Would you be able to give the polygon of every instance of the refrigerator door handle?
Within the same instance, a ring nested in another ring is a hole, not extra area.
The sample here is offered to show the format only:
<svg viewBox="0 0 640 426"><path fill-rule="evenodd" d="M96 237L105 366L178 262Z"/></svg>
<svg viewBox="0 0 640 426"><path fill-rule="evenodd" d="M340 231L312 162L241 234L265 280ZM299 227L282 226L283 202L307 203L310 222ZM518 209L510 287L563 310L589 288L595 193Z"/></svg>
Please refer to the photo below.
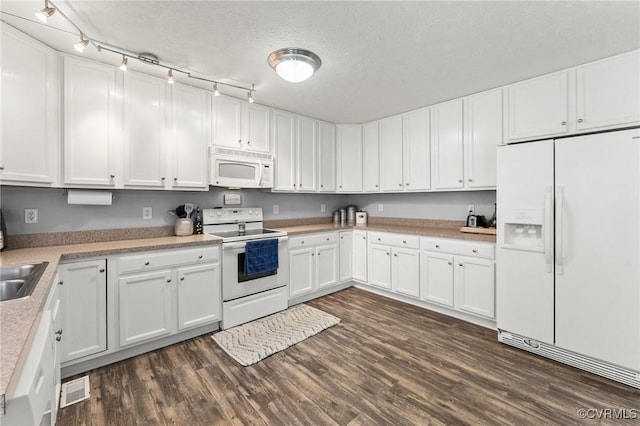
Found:
<svg viewBox="0 0 640 426"><path fill-rule="evenodd" d="M556 221L557 225L556 240L556 271L557 275L563 275L563 269L564 263L563 254L563 223L564 195L562 186L558 186L556 189L557 193L557 200Z"/></svg>
<svg viewBox="0 0 640 426"><path fill-rule="evenodd" d="M544 245L545 267L547 274L552 272L553 257L552 248L553 233L552 226L552 213L553 209L552 204L552 187L548 185L545 189L545 195L544 226L545 233L544 236Z"/></svg>

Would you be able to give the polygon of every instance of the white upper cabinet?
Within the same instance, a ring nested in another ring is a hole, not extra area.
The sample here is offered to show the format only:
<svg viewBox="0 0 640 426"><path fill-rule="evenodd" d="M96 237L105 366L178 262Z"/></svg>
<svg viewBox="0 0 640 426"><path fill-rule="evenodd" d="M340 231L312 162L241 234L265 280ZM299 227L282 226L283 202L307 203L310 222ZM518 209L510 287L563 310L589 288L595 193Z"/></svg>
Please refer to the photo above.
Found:
<svg viewBox="0 0 640 426"><path fill-rule="evenodd" d="M508 104L507 117L507 134L510 141L547 137L566 134L568 130L569 112L568 105L569 91L569 71L562 71L507 86L507 98Z"/></svg>
<svg viewBox="0 0 640 426"><path fill-rule="evenodd" d="M116 92L116 72L121 72L113 65L105 65L66 56L64 63L64 184L72 186L77 185L84 186L113 187L122 180L116 169L116 158L121 136L122 124L122 107Z"/></svg>
<svg viewBox="0 0 640 426"><path fill-rule="evenodd" d="M272 116L273 123L272 128L273 135L272 137L275 160L275 175L274 190L291 191L296 190L296 117L292 114L282 111L274 110Z"/></svg>
<svg viewBox="0 0 640 426"><path fill-rule="evenodd" d="M123 93L124 113L124 126L123 149L124 171L123 182L124 186L164 188L166 179L166 154L165 147L167 143L166 134L166 112L165 108L167 88L166 80L130 72L126 72L124 76L124 89Z"/></svg>
<svg viewBox="0 0 640 426"><path fill-rule="evenodd" d="M297 137L297 184L296 188L301 191L315 191L317 187L316 179L317 173L316 165L317 161L316 157L317 149L318 121L307 117L298 116Z"/></svg>
<svg viewBox="0 0 640 426"><path fill-rule="evenodd" d="M337 175L338 187L337 192L362 192L362 126L360 125L336 125L337 135L337 145L338 149L337 156Z"/></svg>
<svg viewBox="0 0 640 426"><path fill-rule="evenodd" d="M432 151L433 185L434 189L456 189L463 188L463 103L461 98L431 107L431 129Z"/></svg>
<svg viewBox="0 0 640 426"><path fill-rule="evenodd" d="M431 185L430 152L430 127L429 108L424 108L407 113L402 115L403 165L404 187L405 191L421 191L430 189Z"/></svg>
<svg viewBox="0 0 640 426"><path fill-rule="evenodd" d="M216 96L214 100L214 119L213 144L239 149L244 149L265 152L269 152L270 146L270 108L253 103L250 104L245 100L224 96Z"/></svg>
<svg viewBox="0 0 640 426"><path fill-rule="evenodd" d="M0 137L0 183L7 184L42 186L54 186L58 185L59 167L59 107L60 97L58 59L55 51L6 25L1 23L2 32L1 67L1 94Z"/></svg>
<svg viewBox="0 0 640 426"><path fill-rule="evenodd" d="M380 156L379 161L380 187L382 191L402 191L404 187L403 180L403 153L402 116L398 115L380 120L379 125L379 134Z"/></svg>
<svg viewBox="0 0 640 426"><path fill-rule="evenodd" d="M366 192L376 192L380 191L379 169L379 121L375 121L362 125L363 141L363 190Z"/></svg>
<svg viewBox="0 0 640 426"><path fill-rule="evenodd" d="M335 192L336 188L336 175L335 171L336 159L336 135L335 125L324 122L319 122L318 125L318 174L318 179L319 185L318 190L321 192Z"/></svg>
<svg viewBox="0 0 640 426"><path fill-rule="evenodd" d="M502 88L466 97L464 102L464 188L496 188L496 170L497 146L501 144L503 139L503 132L502 119L503 115L502 100Z"/></svg>
<svg viewBox="0 0 640 426"><path fill-rule="evenodd" d="M210 95L208 91L176 83L172 87L172 115L173 131L171 136L170 151L171 164L173 172L169 183L173 189L208 189L207 177L208 147L211 136L210 118Z"/></svg>
<svg viewBox="0 0 640 426"><path fill-rule="evenodd" d="M581 66L576 68L576 84L577 113L576 126L577 130L588 130L609 128L613 126L628 126L640 124L640 50L631 52Z"/></svg>

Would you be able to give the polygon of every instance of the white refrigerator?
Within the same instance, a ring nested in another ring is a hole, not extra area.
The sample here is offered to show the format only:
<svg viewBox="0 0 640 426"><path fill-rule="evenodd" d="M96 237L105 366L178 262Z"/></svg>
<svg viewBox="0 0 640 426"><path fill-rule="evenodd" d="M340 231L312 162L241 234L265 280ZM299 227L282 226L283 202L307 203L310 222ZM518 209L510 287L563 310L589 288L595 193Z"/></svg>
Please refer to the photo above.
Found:
<svg viewBox="0 0 640 426"><path fill-rule="evenodd" d="M640 385L640 129L621 131L502 146L498 147L498 178L497 189L498 217L497 266L497 323L500 341L636 386Z"/></svg>

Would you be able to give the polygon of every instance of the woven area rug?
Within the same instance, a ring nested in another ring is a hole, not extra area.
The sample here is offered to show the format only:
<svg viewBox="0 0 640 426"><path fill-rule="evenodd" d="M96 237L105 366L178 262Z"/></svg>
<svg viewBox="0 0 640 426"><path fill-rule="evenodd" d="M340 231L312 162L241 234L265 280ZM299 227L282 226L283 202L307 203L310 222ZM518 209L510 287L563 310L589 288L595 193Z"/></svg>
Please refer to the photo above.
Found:
<svg viewBox="0 0 640 426"><path fill-rule="evenodd" d="M304 304L300 304L278 313L238 326L213 334L212 337L224 351L239 363L244 366L252 365L269 356L298 343L340 322L339 318L320 310Z"/></svg>

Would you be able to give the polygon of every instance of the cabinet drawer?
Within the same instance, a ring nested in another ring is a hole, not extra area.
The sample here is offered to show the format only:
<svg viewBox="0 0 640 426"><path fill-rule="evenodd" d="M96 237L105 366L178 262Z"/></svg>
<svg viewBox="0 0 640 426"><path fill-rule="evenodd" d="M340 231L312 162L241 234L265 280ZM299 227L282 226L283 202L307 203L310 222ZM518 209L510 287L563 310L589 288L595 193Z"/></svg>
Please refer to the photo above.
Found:
<svg viewBox="0 0 640 426"><path fill-rule="evenodd" d="M168 251L162 252L148 252L141 254L122 256L119 259L119 273L124 274L134 272L144 271L189 264L215 262L219 260L219 247L203 247L203 248Z"/></svg>
<svg viewBox="0 0 640 426"><path fill-rule="evenodd" d="M302 236L298 236L289 238L289 249L294 250L297 248L302 248L311 246L315 246L327 244L335 244L337 241L337 233L331 232L332 233L311 234L307 234Z"/></svg>
<svg viewBox="0 0 640 426"><path fill-rule="evenodd" d="M477 242L461 241L448 239L422 238L421 243L422 250L462 255L466 256L490 259L494 259L495 255L495 244Z"/></svg>
<svg viewBox="0 0 640 426"><path fill-rule="evenodd" d="M369 232L369 239L370 243L381 244L385 245L409 248L419 249L420 245L419 241L420 241L419 237L415 236L410 236L399 234L395 234L375 232Z"/></svg>

